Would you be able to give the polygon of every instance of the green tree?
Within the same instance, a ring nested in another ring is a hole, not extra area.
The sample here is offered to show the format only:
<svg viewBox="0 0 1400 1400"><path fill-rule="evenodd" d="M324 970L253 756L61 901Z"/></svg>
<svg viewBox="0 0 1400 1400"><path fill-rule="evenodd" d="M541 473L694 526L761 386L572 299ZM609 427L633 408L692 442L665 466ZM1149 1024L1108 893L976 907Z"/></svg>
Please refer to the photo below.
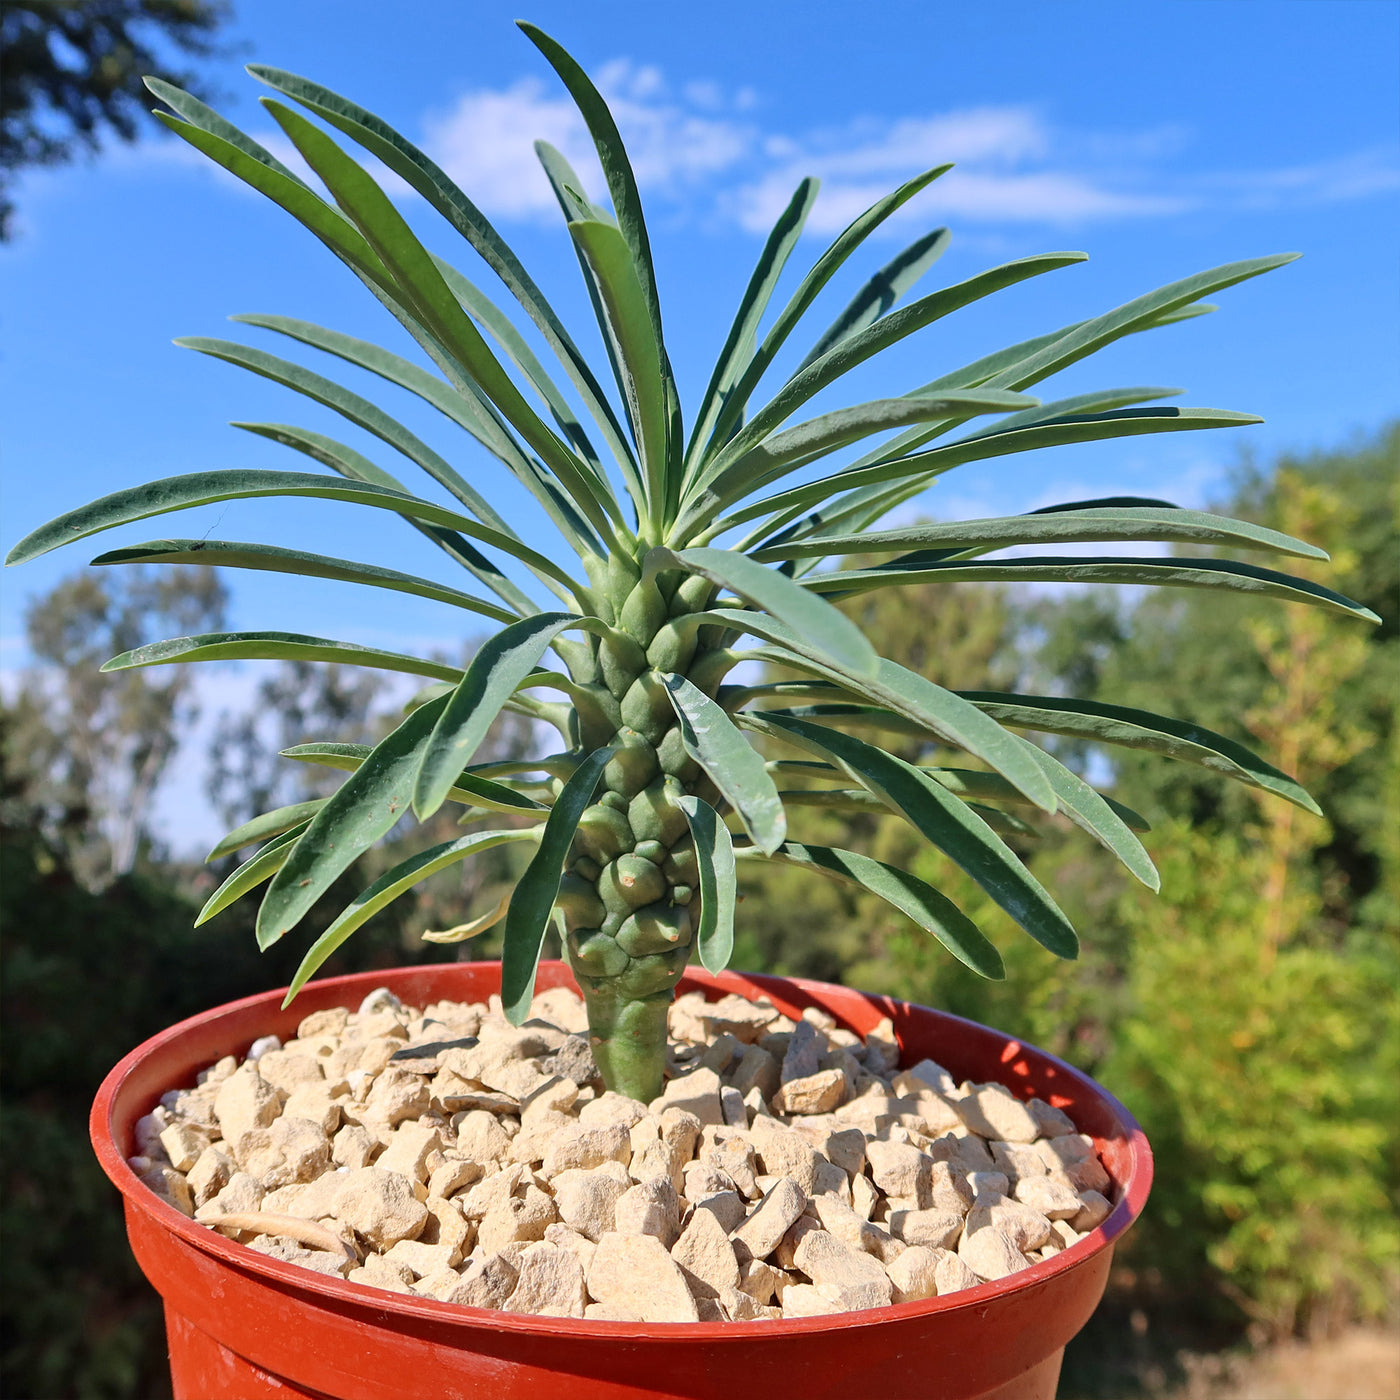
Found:
<svg viewBox="0 0 1400 1400"><path fill-rule="evenodd" d="M82 883L94 889L131 870L149 836L152 799L182 736L198 713L189 667L102 673L101 663L170 630L194 634L223 625L226 589L212 569L197 568L179 575L139 569L118 574L85 570L63 579L51 592L34 600L26 613L26 637L35 663L22 676L6 735L11 770L21 775L39 815L38 827L63 850Z"/></svg>

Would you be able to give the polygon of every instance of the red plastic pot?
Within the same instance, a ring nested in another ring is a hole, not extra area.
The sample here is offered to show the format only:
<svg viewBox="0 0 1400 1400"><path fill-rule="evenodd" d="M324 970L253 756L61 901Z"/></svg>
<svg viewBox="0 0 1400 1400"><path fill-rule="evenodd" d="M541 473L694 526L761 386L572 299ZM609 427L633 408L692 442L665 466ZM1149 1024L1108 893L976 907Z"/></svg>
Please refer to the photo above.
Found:
<svg viewBox="0 0 1400 1400"><path fill-rule="evenodd" d="M960 1079L996 1080L1062 1108L1093 1138L1120 1197L1104 1224L1063 1253L1008 1278L943 1298L830 1317L732 1324L631 1324L513 1315L461 1307L351 1284L272 1259L199 1226L153 1195L129 1169L134 1124L168 1089L192 1085L196 1071L268 1034L287 1036L313 1010L358 1003L373 986L388 985L404 1002L421 1006L443 998L480 1002L499 987L499 963L458 963L330 979L309 985L289 1010L280 1010L281 991L247 998L180 1023L131 1052L106 1078L91 1109L90 1132L101 1165L123 1195L130 1244L145 1274L164 1299L176 1400L403 1400L625 1400L653 1397L730 1400L737 1395L943 1400L1053 1400L1065 1343L1086 1323L1102 1296L1115 1241L1141 1212L1150 1187L1153 1164L1145 1136L1124 1107L1078 1070L986 1027L936 1011L827 984L755 975L688 973L678 990L765 995L791 1017L818 1005L860 1035L891 1016L907 1063L931 1056ZM562 963L544 963L539 988L574 984Z"/></svg>

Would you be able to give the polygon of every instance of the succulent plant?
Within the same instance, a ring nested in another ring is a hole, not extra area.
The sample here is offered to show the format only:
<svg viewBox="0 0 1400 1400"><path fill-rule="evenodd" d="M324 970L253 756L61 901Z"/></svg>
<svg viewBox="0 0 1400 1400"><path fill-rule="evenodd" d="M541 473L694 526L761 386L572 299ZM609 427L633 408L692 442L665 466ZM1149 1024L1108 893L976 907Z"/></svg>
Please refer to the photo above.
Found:
<svg viewBox="0 0 1400 1400"><path fill-rule="evenodd" d="M781 782L805 782L801 805L872 806L899 815L967 872L1032 937L1063 958L1078 951L1072 924L999 835L1022 825L1006 807L1062 811L1154 889L1158 876L1135 832L1143 822L1020 734L1027 730L1149 749L1209 767L1316 811L1299 784L1229 739L1175 719L1074 698L949 691L885 658L833 602L872 589L933 581L1072 581L1226 588L1369 616L1364 608L1307 580L1217 557L996 556L1010 546L1167 541L1317 558L1322 551L1268 529L1135 496L1082 501L1006 518L872 528L948 469L1004 454L1141 434L1219 428L1259 421L1241 413L1154 404L1176 390L1130 386L1043 403L1024 391L1118 339L1212 310L1202 298L1292 260L1289 255L1231 263L953 369L918 387L790 424L805 404L874 355L979 298L1084 259L1073 251L1022 258L895 307L948 245L946 228L925 234L876 271L765 403L757 390L823 287L867 238L949 166L920 173L862 213L825 250L762 330L773 294L817 195L817 181L802 180L765 243L687 433L666 349L650 248L634 176L609 109L576 61L536 27L522 25L577 103L599 153L612 210L594 203L557 150L536 146L566 221L607 352L608 375L595 374L533 280L478 208L424 153L375 115L306 78L255 64L253 75L376 157L450 224L506 287L561 365L574 399L552 379L515 325L462 273L427 251L383 189L322 127L273 98L264 105L330 193L330 201L199 100L161 81L149 82L174 133L293 215L359 278L434 365L283 315L235 317L376 374L438 408L528 490L559 536L542 550L527 543L472 481L379 407L319 373L256 348L211 338L181 341L323 403L427 472L454 503L423 500L358 451L318 432L268 422L235 425L289 446L329 471L219 470L169 478L111 494L33 532L12 551L10 563L144 517L238 497L326 497L396 514L469 573L489 597L407 573L288 548L220 540L165 539L118 550L93 561L223 565L328 578L435 599L498 626L465 670L350 643L266 630L177 638L114 657L106 669L229 658L288 658L355 663L429 678L404 720L372 750L328 741L295 754L352 772L331 797L266 813L229 834L213 854L260 846L208 902L204 918L265 883L256 934L264 948L289 933L356 858L410 813L425 820L447 803L513 820L423 850L374 881L316 940L296 973L289 999L358 926L423 877L505 841L535 848L504 913L502 999L512 1019L527 1016L543 939L553 917L587 1002L596 1057L608 1086L646 1101L660 1090L667 1004L693 950L712 971L727 964L733 939L737 863L782 861L881 895L982 975L1001 975L997 949L946 896L913 875L857 853L790 840ZM473 763L488 728L504 709L557 728L560 751L517 763ZM878 746L883 732L965 753L963 767L909 763ZM797 680L735 685L730 674L745 660L782 668ZM807 469L867 438L877 444L838 468ZM752 739L794 756L765 761ZM886 562L842 568L854 551ZM542 610L534 584L559 600Z"/></svg>

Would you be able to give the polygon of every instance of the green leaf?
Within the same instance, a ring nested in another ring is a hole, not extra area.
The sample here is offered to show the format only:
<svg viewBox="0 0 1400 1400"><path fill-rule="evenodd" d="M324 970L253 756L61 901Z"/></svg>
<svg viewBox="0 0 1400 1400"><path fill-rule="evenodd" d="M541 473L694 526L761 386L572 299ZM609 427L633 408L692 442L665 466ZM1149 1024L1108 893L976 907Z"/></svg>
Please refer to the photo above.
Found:
<svg viewBox="0 0 1400 1400"><path fill-rule="evenodd" d="M448 701L423 752L413 792L413 809L421 821L438 809L505 704L513 696L520 682L533 672L551 641L566 629L580 626L582 619L570 613L546 613L515 622L483 643Z"/></svg>
<svg viewBox="0 0 1400 1400"><path fill-rule="evenodd" d="M919 173L858 215L819 257L773 323L760 346L726 396L714 428L704 448L703 460L727 443L746 410L752 394L783 344L824 286L862 242L889 217L935 179L953 168L949 163Z"/></svg>
<svg viewBox="0 0 1400 1400"><path fill-rule="evenodd" d="M1226 264L1167 285L1071 329L1052 343L1002 369L986 382L989 386L1021 389L1033 384L1093 353L1125 335L1158 326L1176 312L1210 294L1295 261L1299 254L1283 254Z"/></svg>
<svg viewBox="0 0 1400 1400"><path fill-rule="evenodd" d="M730 833L712 806L693 796L682 796L677 804L686 815L697 858L700 910L696 941L701 963L711 974L717 974L727 967L733 952L735 906L736 902L735 854Z"/></svg>
<svg viewBox="0 0 1400 1400"><path fill-rule="evenodd" d="M1090 415L959 441L937 448L865 467L852 467L816 482L810 483L746 505L718 524L720 528L793 507L805 508L845 491L907 478L925 481L968 462L1041 448L1166 432L1204 430L1248 425L1263 421L1258 416L1221 410L1160 407Z"/></svg>
<svg viewBox="0 0 1400 1400"><path fill-rule="evenodd" d="M1083 253L1054 253L1016 260L924 297L906 307L891 312L866 329L848 337L791 378L776 395L715 458L695 484L698 490L785 420L796 408L865 360L948 314L1020 281L1086 260Z"/></svg>
<svg viewBox="0 0 1400 1400"><path fill-rule="evenodd" d="M510 813L533 813L547 810L547 806L508 786L465 770L457 776L447 795L449 800L474 806L490 811ZM372 753L371 746L363 744L324 742L314 742L293 746L280 751L280 756L354 773Z"/></svg>
<svg viewBox="0 0 1400 1400"><path fill-rule="evenodd" d="M271 840L251 858L241 864L225 879L204 904L194 921L194 927L199 927L245 894L273 877L290 855L292 846L309 824L309 819L297 823Z"/></svg>
<svg viewBox="0 0 1400 1400"><path fill-rule="evenodd" d="M402 673L454 680L461 676L461 668L362 645L291 633L255 631L199 634L149 643L109 659L100 669L107 672L150 666L217 660L301 660L363 666Z"/></svg>
<svg viewBox="0 0 1400 1400"><path fill-rule="evenodd" d="M255 423L234 421L231 426L271 440L300 452L350 480L409 494L400 481L353 449L322 434L284 424ZM519 615L537 611L537 604L500 571L497 565L457 532L404 515L407 523L431 540L445 553L489 588ZM547 586L557 587L551 579Z"/></svg>
<svg viewBox="0 0 1400 1400"><path fill-rule="evenodd" d="M280 547L253 543L199 539L168 539L147 542L100 555L90 562L95 566L135 563L162 563L224 566L331 579L368 585L432 599L502 622L511 622L516 615L503 607L451 587L389 569Z"/></svg>
<svg viewBox="0 0 1400 1400"><path fill-rule="evenodd" d="M951 560L912 555L874 569L832 572L811 577L804 586L818 592L853 594L884 586L934 582L1062 582L1208 588L1221 589L1315 605L1327 611L1378 623L1381 619L1367 607L1308 580L1276 572L1238 561L1201 558L1172 558L1160 559L1124 557L1052 558L1018 558L1006 560Z"/></svg>
<svg viewBox="0 0 1400 1400"><path fill-rule="evenodd" d="M717 418L753 352L759 324L788 259L799 238L817 195L819 182L809 177L802 180L770 233L745 290L703 396L686 454L687 476L714 427Z"/></svg>
<svg viewBox="0 0 1400 1400"><path fill-rule="evenodd" d="M762 614L711 608L706 617L777 643L778 648L769 659L832 679L850 693L873 701L912 722L918 731L931 734L984 760L1037 806L1050 813L1055 810L1055 794L1036 763L1021 751L1011 735L958 695L883 657L872 680L832 665L793 630Z"/></svg>
<svg viewBox="0 0 1400 1400"><path fill-rule="evenodd" d="M1273 793L1319 816L1322 811L1296 780L1278 770L1239 743L1189 722L1140 710L1093 701L1044 696L970 691L958 694L1002 724L1084 740L1156 752L1218 772L1243 783Z"/></svg>
<svg viewBox="0 0 1400 1400"><path fill-rule="evenodd" d="M622 233L609 223L591 220L570 222L569 231L595 278L610 333L616 347L630 416L637 432L646 494L645 504L653 517L653 528L658 527L667 498L667 404L663 370L663 355L630 250Z"/></svg>
<svg viewBox="0 0 1400 1400"><path fill-rule="evenodd" d="M537 852L516 887L506 916L502 947L502 975L501 994L507 1019L517 1027L527 1018L545 929L558 892L564 864L581 816L590 803L613 748L596 749L584 759L563 787L546 822Z"/></svg>
<svg viewBox="0 0 1400 1400"><path fill-rule="evenodd" d="M798 789L779 791L785 807L815 807L833 811L881 816L888 815L889 809L883 801L865 789L825 790ZM991 829L1001 835L1040 836L1039 829L1015 815L974 802L968 802L969 807L981 817Z"/></svg>
<svg viewBox="0 0 1400 1400"><path fill-rule="evenodd" d="M172 84L158 77L148 76L142 80L148 90L188 123L232 146L289 182L310 189L294 172L259 144L198 99Z"/></svg>
<svg viewBox="0 0 1400 1400"><path fill-rule="evenodd" d="M519 20L520 30L534 43L565 85L589 128L604 172L620 232L626 241L652 328L655 345L664 347L661 312L648 236L636 180L611 112L586 73L556 41L534 25Z"/></svg>
<svg viewBox="0 0 1400 1400"><path fill-rule="evenodd" d="M400 895L430 876L468 857L508 843L538 840L542 827L476 832L439 844L417 853L385 872L352 901L313 944L297 969L283 1003L284 1008L289 1005L308 980L357 928Z"/></svg>
<svg viewBox="0 0 1400 1400"><path fill-rule="evenodd" d="M1155 892L1160 890L1160 877L1150 857L1125 820L1106 799L1075 773L1036 745L1023 739L1027 749L1041 766L1055 791L1058 808L1119 860L1140 881Z"/></svg>
<svg viewBox="0 0 1400 1400"><path fill-rule="evenodd" d="M760 755L750 745L721 708L686 678L671 672L660 677L672 700L685 750L704 770L721 794L739 816L750 837L760 849L771 853L786 838L786 820L781 799Z"/></svg>
<svg viewBox="0 0 1400 1400"><path fill-rule="evenodd" d="M258 843L279 835L309 820L327 799L319 798L313 800L282 807L256 817L234 829L222 838L205 858L206 862L212 862L252 844Z"/></svg>
<svg viewBox="0 0 1400 1400"><path fill-rule="evenodd" d="M376 115L326 88L285 71L256 64L248 68L252 74L319 115L367 149L423 196L471 245L501 279L529 315L560 360L583 401L599 425L612 451L622 460L630 455L624 436L593 373L548 302L514 254L485 216L447 175L420 150Z"/></svg>
<svg viewBox="0 0 1400 1400"><path fill-rule="evenodd" d="M434 503L369 483L338 482L316 474L250 469L231 469L170 477L112 493L44 524L22 540L11 550L6 563L23 563L63 544L127 523L176 510L227 500L255 497L301 496L345 501L391 511L448 528L499 549L548 574L575 593L582 587L543 555L514 539Z"/></svg>
<svg viewBox="0 0 1400 1400"><path fill-rule="evenodd" d="M519 538L483 496L467 483L447 461L398 421L370 401L331 380L296 363L240 343L207 337L180 337L174 343L247 370L290 389L334 411L408 457L486 523L511 538Z"/></svg>
<svg viewBox="0 0 1400 1400"><path fill-rule="evenodd" d="M366 850L392 829L407 811L421 752L447 701L442 698L415 709L375 748L318 812L267 891L257 916L259 946L268 947L296 925L334 881Z"/></svg>
<svg viewBox="0 0 1400 1400"><path fill-rule="evenodd" d="M972 390L925 400L916 398L880 399L828 413L776 434L753 447L712 482L708 493L722 506L843 446L867 436L907 424L945 418L956 413L964 417L988 413L1001 413L1025 405L1026 396Z"/></svg>
<svg viewBox="0 0 1400 1400"><path fill-rule="evenodd" d="M379 186L325 134L297 114L267 98L264 104L381 258L399 294L408 301L413 314L441 343L555 474L574 503L608 541L613 538L609 515L617 515L617 506L605 484L540 421L486 345L472 321L451 293L432 259Z"/></svg>
<svg viewBox="0 0 1400 1400"><path fill-rule="evenodd" d="M935 889L908 872L848 850L788 842L765 859L806 869L838 882L877 895L939 940L956 958L981 975L996 981L1004 978L1004 967L997 949L962 911ZM762 858L758 850L741 848L734 853L740 857Z"/></svg>
<svg viewBox="0 0 1400 1400"><path fill-rule="evenodd" d="M868 280L799 365L796 372L800 372L842 341L863 330L889 311L899 299L947 250L951 235L945 226L927 233L903 250Z"/></svg>
<svg viewBox="0 0 1400 1400"><path fill-rule="evenodd" d="M516 327L482 291L458 270L436 256L434 261L448 286L463 306L486 330L517 366L548 408L556 423L573 447L589 464L597 475L602 475L602 463L585 430L571 406Z"/></svg>
<svg viewBox="0 0 1400 1400"><path fill-rule="evenodd" d="M1303 557L1327 559L1326 551L1258 525L1203 512L1155 507L1118 508L1076 503L1072 506L1045 509L1026 515L934 524L918 524L884 531L837 535L820 535L764 546L751 552L749 557L765 562L816 555L870 553L931 547L948 554L1054 541L1071 542L1127 540L1144 541L1183 541L1200 544L1227 543Z"/></svg>
<svg viewBox="0 0 1400 1400"><path fill-rule="evenodd" d="M1071 924L1046 891L982 819L964 803L912 765L850 735L801 720L744 715L742 721L755 731L799 746L835 762L954 861L1029 934L1058 957L1075 958L1079 942Z"/></svg>
<svg viewBox="0 0 1400 1400"><path fill-rule="evenodd" d="M241 140L231 140L192 123L155 112L156 119L190 145L286 211L370 283L384 285L388 276L377 255L351 222L260 147L240 132Z"/></svg>
<svg viewBox="0 0 1400 1400"><path fill-rule="evenodd" d="M660 548L649 551L642 564L647 575L670 569L684 570L730 590L804 638L810 649L857 675L873 675L879 659L864 634L850 619L783 575L730 550L702 547L676 551ZM821 601L821 607L808 607L810 601Z"/></svg>

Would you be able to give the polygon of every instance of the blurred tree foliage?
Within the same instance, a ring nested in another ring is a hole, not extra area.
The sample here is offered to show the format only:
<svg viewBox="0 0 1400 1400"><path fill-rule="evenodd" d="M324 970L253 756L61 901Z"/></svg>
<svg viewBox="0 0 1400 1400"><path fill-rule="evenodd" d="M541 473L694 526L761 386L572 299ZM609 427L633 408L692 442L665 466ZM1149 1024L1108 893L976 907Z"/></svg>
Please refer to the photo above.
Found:
<svg viewBox="0 0 1400 1400"><path fill-rule="evenodd" d="M218 52L211 37L231 12L225 0L7 0L0 15L0 46L4 51L5 77L0 93L0 242L11 237L14 205L9 193L15 173L26 167L68 163L81 148L95 153L106 135L133 142L143 127L156 131L145 115L153 103L141 80L151 74L204 96L195 74L169 62L171 51L204 58Z"/></svg>
<svg viewBox="0 0 1400 1400"><path fill-rule="evenodd" d="M1222 1326L1221 1338L1319 1327L1393 1304L1397 1255L1400 837L1394 813L1400 789L1400 548L1400 426L1354 447L1244 471L1226 510L1314 540L1334 555L1319 575L1383 616L1375 630L1304 609L1166 589L1128 601L1104 589L1026 596L972 585L870 593L852 601L901 660L958 689L1062 690L1193 718L1291 765L1319 799L1327 818L1317 819L1188 766L1128 751L1097 755L1046 739L1104 788L1154 821L1145 841L1163 870L1163 894L1155 898L1061 818L1036 819L1041 835L1009 837L1084 933L1080 961L1059 963L1018 931L968 878L935 854L920 854L896 820L807 809L794 819L795 836L865 850L936 882L996 939L1008 966L1004 982L983 982L883 904L778 868L745 879L736 964L870 986L1001 1026L1088 1068L1144 1119L1160 1166L1152 1203L1118 1258L1119 1303L1148 1310L1157 1326ZM128 750L109 745L79 772L73 754L121 708L33 702L36 689L4 710L0 913L3 918L3 1216L6 1257L0 1390L21 1396L148 1397L165 1393L159 1307L129 1261L118 1204L85 1143L85 1111L101 1074L134 1043L181 1016L287 980L306 942L257 954L246 900L192 934L192 915L234 859L211 871L157 862L154 846L95 896L73 872L84 847L65 811L101 814L109 771L134 772ZM216 797L234 821L258 806L319 793L335 773L276 760L278 748L359 728L368 743L394 720L393 698L350 675L288 666L270 674L249 709L219 724ZM449 871L383 913L342 948L328 973L443 957L418 935L484 912L520 873L521 856ZM68 676L128 644L116 624L125 615L142 641L171 621L160 609L214 605L214 595L109 594L101 605L70 580L46 695L67 694ZM1141 1393L1142 1340L1110 1306L1069 1351L1062 1392L1114 1398ZM460 833L449 816L368 855L318 907L313 937L365 883L413 849ZM141 711L175 733L188 693ZM503 726L489 740L499 754L520 752L521 734ZM74 1008L101 1004L82 1038L71 1035ZM966 766L966 756L912 747L907 756ZM490 933L459 948L471 957L496 954Z"/></svg>

